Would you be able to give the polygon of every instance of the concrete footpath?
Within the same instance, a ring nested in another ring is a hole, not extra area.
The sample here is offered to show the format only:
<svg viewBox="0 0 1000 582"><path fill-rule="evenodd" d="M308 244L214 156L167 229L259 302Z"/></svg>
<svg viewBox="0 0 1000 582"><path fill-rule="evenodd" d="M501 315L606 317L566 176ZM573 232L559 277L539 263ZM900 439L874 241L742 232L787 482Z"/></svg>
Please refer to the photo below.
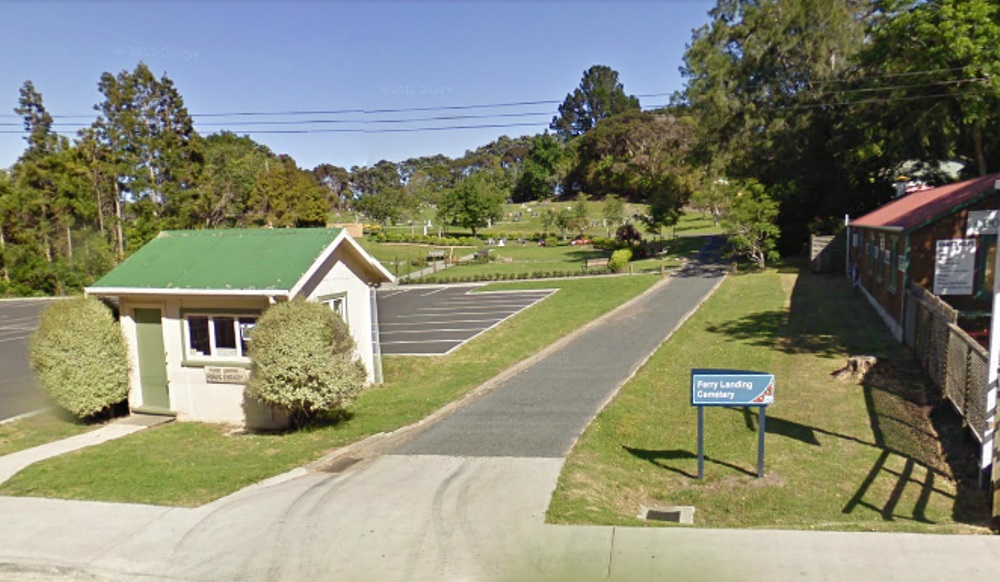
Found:
<svg viewBox="0 0 1000 582"><path fill-rule="evenodd" d="M153 426L172 421L173 417L141 415L133 415L116 421L100 428L60 440L48 443L0 457L0 483L5 482L21 470L34 463L84 448L97 445L126 436Z"/></svg>
<svg viewBox="0 0 1000 582"><path fill-rule="evenodd" d="M955 536L787 531L546 525L543 518L563 464L563 455L596 411L722 277L714 267L696 263L612 316L593 326L408 441L349 465L333 463L327 471L297 471L195 509L0 497L0 580L334 580L341 581L608 580L893 580L990 579L1000 570L1000 538L993 536ZM704 293L687 293L688 283L705 284ZM656 337L636 337L635 331L653 327Z"/></svg>

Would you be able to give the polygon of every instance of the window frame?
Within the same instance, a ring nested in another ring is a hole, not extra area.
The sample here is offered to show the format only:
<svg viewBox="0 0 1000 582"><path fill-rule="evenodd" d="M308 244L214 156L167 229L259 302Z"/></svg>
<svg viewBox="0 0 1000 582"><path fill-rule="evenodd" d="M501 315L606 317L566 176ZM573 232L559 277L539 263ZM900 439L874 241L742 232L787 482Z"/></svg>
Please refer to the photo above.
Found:
<svg viewBox="0 0 1000 582"><path fill-rule="evenodd" d="M887 286L890 293L895 294L897 290L897 284L899 261L898 244L899 246L898 237L896 236L890 236L889 243L888 279Z"/></svg>
<svg viewBox="0 0 1000 582"><path fill-rule="evenodd" d="M341 317L345 324L349 324L347 304L348 298L348 292L340 292L317 297L317 301L327 306ZM339 301L339 308L335 308L333 304Z"/></svg>
<svg viewBox="0 0 1000 582"><path fill-rule="evenodd" d="M263 311L235 309L231 310L206 309L186 309L181 311L180 317L182 349L182 366L208 366L221 364L249 366L251 362L245 351L242 335L243 323L239 320L253 318L255 326ZM217 355L215 318L229 318L233 320L234 332L236 341L235 354ZM203 317L208 319L209 347L212 353L206 354L201 354L192 352L190 319L196 317Z"/></svg>

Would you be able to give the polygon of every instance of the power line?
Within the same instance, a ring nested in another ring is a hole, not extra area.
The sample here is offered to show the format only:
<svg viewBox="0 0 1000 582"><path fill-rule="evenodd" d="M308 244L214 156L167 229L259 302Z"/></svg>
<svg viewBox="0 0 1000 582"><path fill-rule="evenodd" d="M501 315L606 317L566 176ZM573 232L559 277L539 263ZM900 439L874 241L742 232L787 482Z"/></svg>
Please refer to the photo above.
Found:
<svg viewBox="0 0 1000 582"><path fill-rule="evenodd" d="M541 105L561 104L564 100L536 100L534 101L524 101L461 105L374 109L304 110L270 111L248 111L201 113L190 113L190 117L234 117L323 115L335 115L354 114L369 115L373 114L464 110L515 107ZM52 115L52 119L92 118L96 115L74 114L76 115ZM634 96L640 98L663 97L673 93L649 93ZM0 114L0 117L13 118L19 118L22 116L11 114Z"/></svg>

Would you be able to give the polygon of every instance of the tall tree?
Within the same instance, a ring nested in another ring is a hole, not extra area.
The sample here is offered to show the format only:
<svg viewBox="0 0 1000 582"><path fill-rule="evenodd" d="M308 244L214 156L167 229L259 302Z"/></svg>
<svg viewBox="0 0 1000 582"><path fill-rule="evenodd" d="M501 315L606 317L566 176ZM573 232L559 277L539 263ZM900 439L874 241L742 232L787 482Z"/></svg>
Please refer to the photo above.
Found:
<svg viewBox="0 0 1000 582"><path fill-rule="evenodd" d="M1000 139L993 130L1000 121L1000 7L995 0L883 0L878 3L880 16L871 29L871 43L863 55L860 93L855 99L861 106L857 124L879 129L868 136L879 144L888 164L905 160L939 161L953 159L968 160L971 172L981 175L1000 169Z"/></svg>
<svg viewBox="0 0 1000 582"><path fill-rule="evenodd" d="M401 177L396 164L383 160L371 167L351 167L351 184L356 200L355 207L373 220L383 224L399 221L413 210L415 206L413 200L408 197L408 192L404 189Z"/></svg>
<svg viewBox="0 0 1000 582"><path fill-rule="evenodd" d="M345 168L325 163L313 167L312 174L317 182L324 188L329 210L343 210L348 208L353 197L350 188L350 174Z"/></svg>
<svg viewBox="0 0 1000 582"><path fill-rule="evenodd" d="M583 73L583 78L578 88L568 95L559 107L559 115L553 118L550 128L565 139L582 135L594 128L600 120L617 114L640 109L640 104L638 98L626 94L623 85L619 81L618 72L604 65L595 65Z"/></svg>
<svg viewBox="0 0 1000 582"><path fill-rule="evenodd" d="M524 158L521 172L515 185L513 199L519 202L549 198L554 196L562 177L561 172L563 162L567 156L564 146L552 135L546 132L532 137L530 153Z"/></svg>
<svg viewBox="0 0 1000 582"><path fill-rule="evenodd" d="M720 0L710 14L713 22L697 30L685 53L682 73L688 80L681 100L697 119L699 164L716 163L726 175L738 178L754 178L768 186L780 185L787 194L781 201L782 244L786 250L797 250L808 234L806 226L816 215L837 215L850 210L855 184L844 170L844 158L833 147L847 112L836 105L841 83L857 64L859 51L863 48L872 6L870 0Z"/></svg>
<svg viewBox="0 0 1000 582"><path fill-rule="evenodd" d="M451 191L445 194L438 207L439 218L448 224L471 229L474 237L477 229L488 225L491 220L496 220L502 216L502 205L505 195L497 177L489 172L481 171L462 178Z"/></svg>
<svg viewBox="0 0 1000 582"><path fill-rule="evenodd" d="M14 111L23 118L25 131L29 134L24 139L29 143L21 159L27 159L41 157L53 153L57 145L57 137L52 131L53 119L44 106L42 96L35 88L32 82L29 80L24 83L20 89L19 105Z"/></svg>
<svg viewBox="0 0 1000 582"><path fill-rule="evenodd" d="M182 217L189 214L193 195L202 164L202 146L180 94L166 75L157 79L145 64L140 62L134 71L122 71L117 75L103 73L98 86L105 99L94 107L100 114L93 126L94 138L106 149L109 165L115 177L113 182L115 203L116 244L119 257L123 256L126 247L124 227L126 206L135 209L128 221L131 232L139 237L128 245L138 248L162 226L184 226Z"/></svg>

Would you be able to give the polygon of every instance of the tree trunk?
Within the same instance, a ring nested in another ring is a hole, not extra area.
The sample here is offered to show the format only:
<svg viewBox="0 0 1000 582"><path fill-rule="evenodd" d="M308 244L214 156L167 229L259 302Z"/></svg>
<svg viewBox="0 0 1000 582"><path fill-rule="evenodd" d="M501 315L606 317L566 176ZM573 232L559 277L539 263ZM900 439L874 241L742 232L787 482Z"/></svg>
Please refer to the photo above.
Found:
<svg viewBox="0 0 1000 582"><path fill-rule="evenodd" d="M114 183L115 195L114 205L116 221L115 227L116 243L116 249L117 257L120 262L124 257L123 230L122 221L121 196L120 187L116 178Z"/></svg>
<svg viewBox="0 0 1000 582"><path fill-rule="evenodd" d="M4 281L9 282L10 280L8 271L6 267L6 261L0 263L0 276ZM2 255L4 252L6 243L5 238L5 234L2 225L0 225L0 259L2 259Z"/></svg>
<svg viewBox="0 0 1000 582"><path fill-rule="evenodd" d="M981 127L976 126L973 130L974 145L978 168L979 176L985 176L987 173L987 165L984 153L983 144L983 136Z"/></svg>
<svg viewBox="0 0 1000 582"><path fill-rule="evenodd" d="M69 224L67 224L65 228L66 228L67 243L67 257L70 262L74 261L73 260L73 251L72 232Z"/></svg>
<svg viewBox="0 0 1000 582"><path fill-rule="evenodd" d="M105 233L103 210L103 203L99 180L99 176L97 172L93 170L92 175L92 180L96 198L97 210L97 219L99 231L103 237Z"/></svg>

